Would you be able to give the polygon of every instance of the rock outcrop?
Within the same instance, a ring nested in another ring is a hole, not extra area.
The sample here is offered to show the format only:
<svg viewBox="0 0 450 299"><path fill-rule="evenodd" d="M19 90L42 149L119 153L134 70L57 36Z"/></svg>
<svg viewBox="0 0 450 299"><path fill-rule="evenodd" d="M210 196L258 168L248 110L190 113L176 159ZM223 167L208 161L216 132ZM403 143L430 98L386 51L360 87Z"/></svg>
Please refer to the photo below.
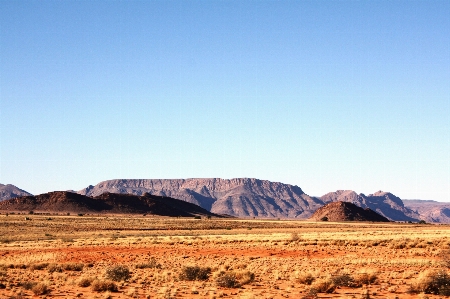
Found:
<svg viewBox="0 0 450 299"><path fill-rule="evenodd" d="M323 206L316 211L310 219L314 221L330 221L334 222L349 221L359 221L382 222L389 222L389 219L383 216L368 208L362 208L350 202L345 202L339 201L329 203Z"/></svg>

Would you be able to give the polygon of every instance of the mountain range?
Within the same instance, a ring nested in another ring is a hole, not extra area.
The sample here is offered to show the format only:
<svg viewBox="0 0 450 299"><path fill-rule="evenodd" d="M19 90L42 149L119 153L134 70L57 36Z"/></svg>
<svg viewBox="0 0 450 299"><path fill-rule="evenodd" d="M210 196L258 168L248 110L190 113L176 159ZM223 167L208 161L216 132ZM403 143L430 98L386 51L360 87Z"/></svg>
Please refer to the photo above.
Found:
<svg viewBox="0 0 450 299"><path fill-rule="evenodd" d="M365 209L369 208L389 219L395 221L416 221L423 220L430 222L450 223L450 203L446 205L431 201L404 201L391 193L380 191L367 195L349 190L340 190L328 193L320 197L310 196L304 192L299 186L250 178L221 179L217 178L194 178L192 179L121 179L104 181L77 191L78 194L90 197L95 197L105 193L130 194L141 196L146 193L158 196L175 198L198 205L208 211L218 214L225 214L238 217L283 218L308 219L319 208L328 203L340 201L350 202Z"/></svg>

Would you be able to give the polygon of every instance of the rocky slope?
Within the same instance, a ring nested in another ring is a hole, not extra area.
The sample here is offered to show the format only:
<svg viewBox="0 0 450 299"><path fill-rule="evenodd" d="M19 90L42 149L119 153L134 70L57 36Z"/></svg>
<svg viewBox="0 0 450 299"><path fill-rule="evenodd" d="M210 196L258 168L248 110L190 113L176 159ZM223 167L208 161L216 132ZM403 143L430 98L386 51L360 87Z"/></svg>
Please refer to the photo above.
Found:
<svg viewBox="0 0 450 299"><path fill-rule="evenodd" d="M323 205L322 201L306 194L297 186L249 178L225 179L211 179L127 179L103 181L95 186L90 186L77 193L90 196L100 195L105 192L134 194L138 195L148 192L155 195L172 197L196 204L214 213L231 215L240 217L301 218L305 219L311 216L316 209Z"/></svg>
<svg viewBox="0 0 450 299"><path fill-rule="evenodd" d="M9 184L3 185L5 184L0 184L0 201L6 200L12 198L22 196L29 196L33 194L31 194L13 185Z"/></svg>
<svg viewBox="0 0 450 299"><path fill-rule="evenodd" d="M54 212L89 213L128 214L149 214L165 216L181 216L186 217L199 215L202 216L218 216L194 204L188 203L184 201L172 198L151 195L147 193L141 195L104 193L95 197L90 197L70 192L62 191L57 191L34 196L26 196L13 198L0 202L0 210L5 211L17 211Z"/></svg>
<svg viewBox="0 0 450 299"><path fill-rule="evenodd" d="M450 203L446 202L439 202L431 200L403 200L405 206L420 215L420 219L427 221L425 222L438 223L450 223Z"/></svg>
<svg viewBox="0 0 450 299"><path fill-rule="evenodd" d="M402 200L396 196L388 192L379 191L373 194L368 195L360 194L350 190L337 190L339 191L329 193L319 198L325 203L341 201L352 203L363 208L369 208L378 213L391 220L398 221L417 221L420 219L420 215L416 212L410 209L404 205Z"/></svg>
<svg viewBox="0 0 450 299"><path fill-rule="evenodd" d="M346 221L360 221L383 222L390 222L387 218L379 214L368 208L362 208L350 202L343 202L339 201L329 203L323 206L316 211L310 219L314 221L331 221L335 222Z"/></svg>

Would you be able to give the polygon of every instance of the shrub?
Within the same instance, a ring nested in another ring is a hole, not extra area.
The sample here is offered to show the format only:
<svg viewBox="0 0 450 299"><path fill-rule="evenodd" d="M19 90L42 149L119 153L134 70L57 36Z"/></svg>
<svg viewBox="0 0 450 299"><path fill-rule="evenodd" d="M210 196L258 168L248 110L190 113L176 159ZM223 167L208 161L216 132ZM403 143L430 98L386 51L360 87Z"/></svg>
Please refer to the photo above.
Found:
<svg viewBox="0 0 450 299"><path fill-rule="evenodd" d="M240 287L245 284L252 282L254 280L255 276L252 272L248 271L223 271L218 274L218 275L216 279L216 284L221 287L232 288L236 288Z"/></svg>
<svg viewBox="0 0 450 299"><path fill-rule="evenodd" d="M33 270L42 270L48 267L49 265L49 263L40 263L38 264L34 264L30 266L30 269Z"/></svg>
<svg viewBox="0 0 450 299"><path fill-rule="evenodd" d="M336 286L331 279L316 279L311 285L311 289L314 293L314 291L318 293L331 293L335 290Z"/></svg>
<svg viewBox="0 0 450 299"><path fill-rule="evenodd" d="M48 265L47 269L50 273L57 272L63 272L63 267L61 265L57 264L51 264L49 265Z"/></svg>
<svg viewBox="0 0 450 299"><path fill-rule="evenodd" d="M311 273L302 273L297 277L297 281L302 284L309 285L313 284L312 283L315 279Z"/></svg>
<svg viewBox="0 0 450 299"><path fill-rule="evenodd" d="M431 294L449 296L450 294L450 276L444 271L429 270L420 274L419 276L413 284L411 284L409 291L411 293L418 293L422 292L426 294Z"/></svg>
<svg viewBox="0 0 450 299"><path fill-rule="evenodd" d="M112 292L116 292L118 291L118 287L117 286L113 281L105 280L95 280L91 283L91 287L93 291L98 292L104 292L108 291Z"/></svg>
<svg viewBox="0 0 450 299"><path fill-rule="evenodd" d="M68 263L63 265L64 270L71 271L82 271L84 267L84 264L80 263Z"/></svg>
<svg viewBox="0 0 450 299"><path fill-rule="evenodd" d="M328 217L325 216L320 219L322 221L328 221L329 220Z"/></svg>
<svg viewBox="0 0 450 299"><path fill-rule="evenodd" d="M330 279L333 284L340 287L342 286L349 287L353 287L355 286L353 278L348 274L340 274L338 275L332 276Z"/></svg>
<svg viewBox="0 0 450 299"><path fill-rule="evenodd" d="M238 281L234 272L221 272L216 279L216 284L220 287L232 288L236 288L240 287L239 281Z"/></svg>
<svg viewBox="0 0 450 299"><path fill-rule="evenodd" d="M80 287L87 287L91 286L92 282L96 279L89 277L83 277L78 281L77 285Z"/></svg>
<svg viewBox="0 0 450 299"><path fill-rule="evenodd" d="M130 278L131 274L128 267L119 265L120 266L115 266L107 269L106 272L106 278L107 278L114 281L119 281L126 280Z"/></svg>
<svg viewBox="0 0 450 299"><path fill-rule="evenodd" d="M299 240L299 236L298 234L294 232L295 233L291 233L290 238L291 241L297 241Z"/></svg>
<svg viewBox="0 0 450 299"><path fill-rule="evenodd" d="M357 274L356 274L353 279L354 280L354 284L359 287L359 286L372 284L376 282L377 280L377 275L374 273L365 272Z"/></svg>
<svg viewBox="0 0 450 299"><path fill-rule="evenodd" d="M182 280L194 281L195 280L207 280L209 276L211 273L211 268L207 267L191 266L186 266L184 267L183 267L179 276L179 279Z"/></svg>
<svg viewBox="0 0 450 299"><path fill-rule="evenodd" d="M28 281L26 282L24 282L20 283L20 286L26 290L30 290L36 285L38 284L36 282Z"/></svg>
<svg viewBox="0 0 450 299"><path fill-rule="evenodd" d="M43 295L47 293L48 292L48 288L47 285L41 282L38 283L31 288L32 292L36 295Z"/></svg>

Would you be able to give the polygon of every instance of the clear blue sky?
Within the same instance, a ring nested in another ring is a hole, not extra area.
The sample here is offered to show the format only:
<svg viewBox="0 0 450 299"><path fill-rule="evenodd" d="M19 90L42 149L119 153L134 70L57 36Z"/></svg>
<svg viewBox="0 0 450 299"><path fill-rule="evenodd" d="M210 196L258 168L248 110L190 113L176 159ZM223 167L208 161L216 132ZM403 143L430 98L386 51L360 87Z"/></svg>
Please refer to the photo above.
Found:
<svg viewBox="0 0 450 299"><path fill-rule="evenodd" d="M320 195L339 189L349 189L368 194L380 190L389 191L405 199L414 198L450 201L450 1L111 1L4 1L0 1L0 130L1 154L0 183L10 183L35 194L56 190L80 189L107 179L126 178L254 177L298 185L309 195Z"/></svg>

